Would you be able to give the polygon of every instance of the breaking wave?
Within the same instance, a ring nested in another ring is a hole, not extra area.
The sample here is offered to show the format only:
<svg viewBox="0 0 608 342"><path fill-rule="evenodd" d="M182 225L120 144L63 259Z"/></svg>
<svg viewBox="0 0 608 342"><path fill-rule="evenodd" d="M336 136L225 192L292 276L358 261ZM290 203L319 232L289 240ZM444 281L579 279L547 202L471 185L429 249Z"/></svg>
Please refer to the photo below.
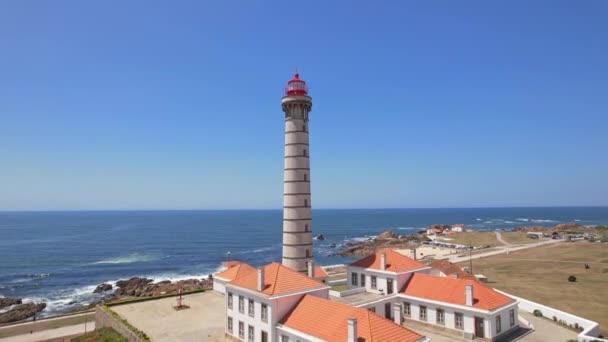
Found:
<svg viewBox="0 0 608 342"><path fill-rule="evenodd" d="M131 254L102 260L92 263L93 265L116 264L127 264L141 262L147 262L154 261L162 259L162 256L154 254L147 254L133 253Z"/></svg>

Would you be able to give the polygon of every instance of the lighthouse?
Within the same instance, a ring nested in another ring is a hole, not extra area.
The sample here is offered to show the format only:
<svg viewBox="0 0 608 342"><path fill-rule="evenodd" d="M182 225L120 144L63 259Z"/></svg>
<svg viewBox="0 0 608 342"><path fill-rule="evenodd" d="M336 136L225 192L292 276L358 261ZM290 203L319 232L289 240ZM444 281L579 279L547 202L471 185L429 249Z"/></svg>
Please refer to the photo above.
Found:
<svg viewBox="0 0 608 342"><path fill-rule="evenodd" d="M305 82L299 78L299 74L296 72L293 79L289 81L285 90L285 95L282 99L282 109L285 114L285 144L284 167L283 224L283 243L282 264L296 271L306 272L308 261L313 261L311 194L310 180L309 141L309 113L312 107L312 100L308 93L308 89Z"/></svg>

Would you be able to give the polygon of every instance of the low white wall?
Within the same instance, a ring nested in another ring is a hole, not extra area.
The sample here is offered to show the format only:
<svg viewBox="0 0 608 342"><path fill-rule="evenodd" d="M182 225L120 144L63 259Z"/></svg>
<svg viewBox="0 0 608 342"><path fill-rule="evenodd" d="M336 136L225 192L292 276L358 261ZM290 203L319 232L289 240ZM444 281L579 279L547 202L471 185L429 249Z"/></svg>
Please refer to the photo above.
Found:
<svg viewBox="0 0 608 342"><path fill-rule="evenodd" d="M365 288L361 287L360 288L356 288L339 292L339 291L330 290L329 293L330 296L337 297L343 297L354 294L365 292Z"/></svg>
<svg viewBox="0 0 608 342"><path fill-rule="evenodd" d="M539 310L545 318L552 319L554 315L558 321L560 320L565 321L567 325L571 324L573 325L576 323L584 329L577 337L578 341L583 342L588 342L593 340L598 341L608 342L608 339L601 339L597 337L600 333L599 324L596 322L573 315L569 313L553 308L522 298L494 289L497 291L519 301L519 308L528 312L532 313L536 310Z"/></svg>
<svg viewBox="0 0 608 342"><path fill-rule="evenodd" d="M328 281L327 284L331 286L338 285L345 285L346 283L346 279L340 279L336 280Z"/></svg>

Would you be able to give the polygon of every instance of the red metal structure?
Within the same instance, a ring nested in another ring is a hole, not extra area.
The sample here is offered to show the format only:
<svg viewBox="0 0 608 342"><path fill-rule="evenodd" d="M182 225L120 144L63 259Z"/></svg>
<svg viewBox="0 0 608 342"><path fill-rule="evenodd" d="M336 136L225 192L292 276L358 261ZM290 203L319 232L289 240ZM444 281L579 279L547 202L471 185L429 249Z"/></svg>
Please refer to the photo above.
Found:
<svg viewBox="0 0 608 342"><path fill-rule="evenodd" d="M296 72L293 79L289 81L287 86L285 90L285 92L287 96L307 96L308 92L308 88L305 81L299 78L299 74L296 70Z"/></svg>

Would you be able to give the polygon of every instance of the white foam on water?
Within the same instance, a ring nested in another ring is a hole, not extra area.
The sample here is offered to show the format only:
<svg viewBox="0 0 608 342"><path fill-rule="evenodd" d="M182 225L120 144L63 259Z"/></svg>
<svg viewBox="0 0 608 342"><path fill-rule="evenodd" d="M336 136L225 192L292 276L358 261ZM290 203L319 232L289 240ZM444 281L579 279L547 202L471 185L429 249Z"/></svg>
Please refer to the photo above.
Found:
<svg viewBox="0 0 608 342"><path fill-rule="evenodd" d="M515 220L526 222L530 221L530 219L526 218L518 218Z"/></svg>
<svg viewBox="0 0 608 342"><path fill-rule="evenodd" d="M154 261L162 259L162 256L157 254L153 254L131 253L133 254L106 259L91 263L94 265L113 264L125 264L141 262L147 262Z"/></svg>

